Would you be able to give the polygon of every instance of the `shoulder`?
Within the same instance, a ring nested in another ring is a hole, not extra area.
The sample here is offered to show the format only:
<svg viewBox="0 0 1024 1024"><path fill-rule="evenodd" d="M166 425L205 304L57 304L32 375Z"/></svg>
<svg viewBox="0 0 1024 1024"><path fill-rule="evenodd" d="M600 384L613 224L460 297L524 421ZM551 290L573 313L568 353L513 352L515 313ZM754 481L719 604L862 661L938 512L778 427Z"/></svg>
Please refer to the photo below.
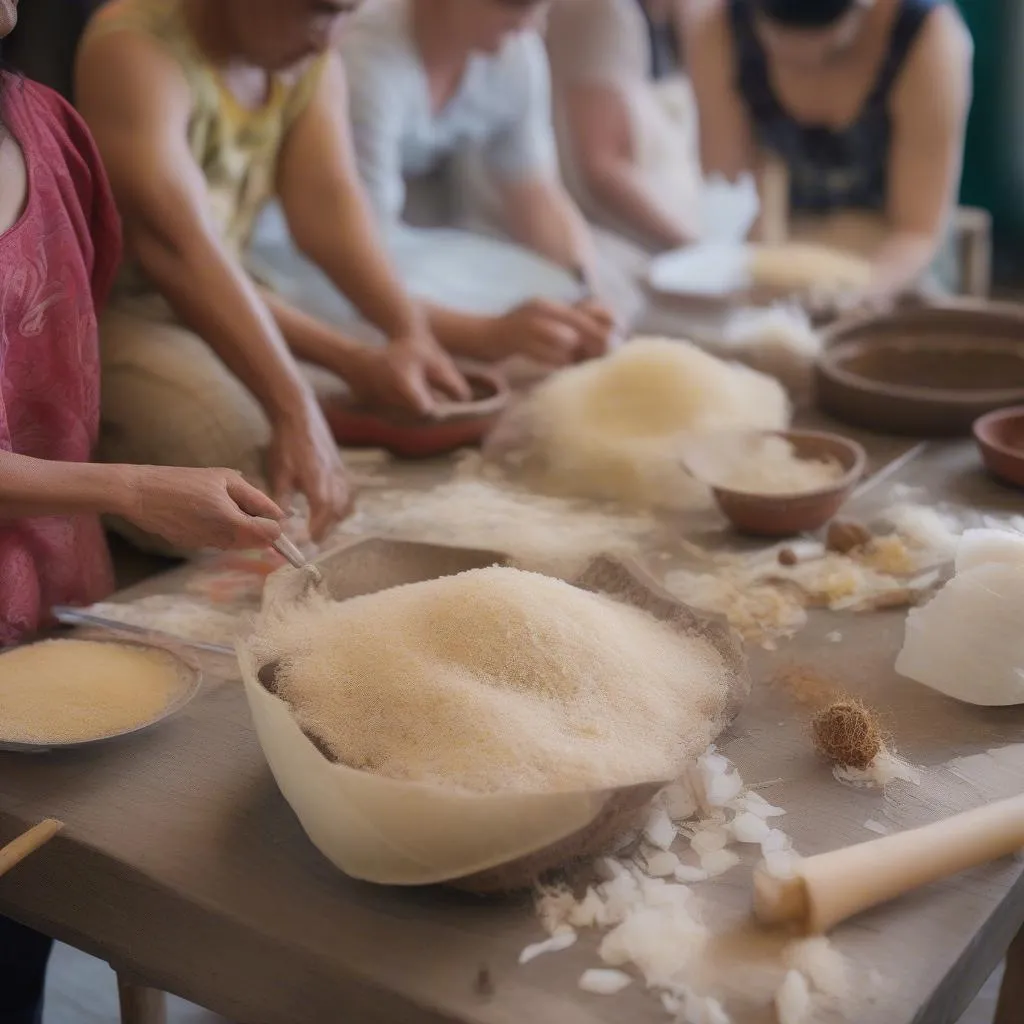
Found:
<svg viewBox="0 0 1024 1024"><path fill-rule="evenodd" d="M732 29L731 0L694 0L684 6L684 20L686 37L694 43L713 44L721 45L732 37Z"/></svg>
<svg viewBox="0 0 1024 1024"><path fill-rule="evenodd" d="M493 72L511 87L523 82L535 83L539 80L546 81L549 76L549 59L544 41L539 32L527 31L515 35L508 40L494 59Z"/></svg>
<svg viewBox="0 0 1024 1024"><path fill-rule="evenodd" d="M912 105L926 98L964 102L969 98L974 48L972 37L957 9L950 3L938 2L925 17L909 51L896 91L896 98Z"/></svg>
<svg viewBox="0 0 1024 1024"><path fill-rule="evenodd" d="M63 151L74 151L92 160L94 147L90 134L82 118L66 100L50 88L29 80L9 77L4 94L4 112L16 126L20 142L50 149L55 146Z"/></svg>
<svg viewBox="0 0 1024 1024"><path fill-rule="evenodd" d="M404 3L399 0L380 0L361 7L346 26L341 37L339 48L347 67L357 67L362 71L369 71L382 64L389 68L410 63L413 55L412 44L408 29L408 18Z"/></svg>

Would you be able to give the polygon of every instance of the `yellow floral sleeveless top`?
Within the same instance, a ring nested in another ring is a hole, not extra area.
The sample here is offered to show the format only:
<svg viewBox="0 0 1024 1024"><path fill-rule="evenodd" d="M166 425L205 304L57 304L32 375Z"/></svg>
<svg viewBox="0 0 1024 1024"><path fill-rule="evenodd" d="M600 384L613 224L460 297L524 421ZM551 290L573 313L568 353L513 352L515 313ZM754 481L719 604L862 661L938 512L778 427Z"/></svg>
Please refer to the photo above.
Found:
<svg viewBox="0 0 1024 1024"><path fill-rule="evenodd" d="M273 194L278 158L287 130L312 98L325 58L314 61L301 71L271 77L267 100L260 108L249 110L237 100L196 45L183 14L181 0L122 0L100 9L87 27L84 42L99 35L123 31L142 33L153 39L180 65L191 90L193 105L188 131L189 148L207 182L211 214L230 250L244 260L257 215ZM113 299L151 298L154 289L129 258L123 267Z"/></svg>

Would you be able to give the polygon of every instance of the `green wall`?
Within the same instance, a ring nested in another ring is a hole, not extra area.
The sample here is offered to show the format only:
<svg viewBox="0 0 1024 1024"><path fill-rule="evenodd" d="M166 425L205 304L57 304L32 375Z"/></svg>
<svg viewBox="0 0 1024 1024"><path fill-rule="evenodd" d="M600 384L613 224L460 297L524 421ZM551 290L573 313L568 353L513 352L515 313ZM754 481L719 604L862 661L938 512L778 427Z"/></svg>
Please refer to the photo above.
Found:
<svg viewBox="0 0 1024 1024"><path fill-rule="evenodd" d="M988 208L994 216L997 237L1004 245L1024 247L1024 0L956 0L975 40L974 81L975 91L967 138L962 195L963 203Z"/></svg>

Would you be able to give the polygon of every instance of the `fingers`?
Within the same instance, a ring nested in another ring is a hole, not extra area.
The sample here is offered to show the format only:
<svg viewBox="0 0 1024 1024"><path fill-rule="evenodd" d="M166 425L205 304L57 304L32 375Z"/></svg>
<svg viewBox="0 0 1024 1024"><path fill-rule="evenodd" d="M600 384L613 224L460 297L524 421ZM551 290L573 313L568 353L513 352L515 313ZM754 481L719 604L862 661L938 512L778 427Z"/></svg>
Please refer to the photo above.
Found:
<svg viewBox="0 0 1024 1024"><path fill-rule="evenodd" d="M417 362L407 362L398 367L395 374L395 385L401 397L417 412L422 415L427 415L435 408L436 402L428 384L425 369L422 364Z"/></svg>
<svg viewBox="0 0 1024 1024"><path fill-rule="evenodd" d="M325 480L316 497L308 496L310 504L309 529L311 538L315 541L322 540L327 531L351 511L353 503L353 494L347 474L343 471L333 473Z"/></svg>
<svg viewBox="0 0 1024 1024"><path fill-rule="evenodd" d="M469 401L472 397L472 390L465 378L459 371L452 360L444 352L440 352L429 360L426 367L427 376L429 381L449 397L459 401Z"/></svg>
<svg viewBox="0 0 1024 1024"><path fill-rule="evenodd" d="M580 341L579 334L571 327L556 320L537 319L523 334L520 343L520 352L550 367L563 367L573 363Z"/></svg>
<svg viewBox="0 0 1024 1024"><path fill-rule="evenodd" d="M253 517L259 517L275 522L279 522L287 517L285 512L270 498L260 490L247 482L241 475L234 472L229 472L226 483L227 493L242 511Z"/></svg>

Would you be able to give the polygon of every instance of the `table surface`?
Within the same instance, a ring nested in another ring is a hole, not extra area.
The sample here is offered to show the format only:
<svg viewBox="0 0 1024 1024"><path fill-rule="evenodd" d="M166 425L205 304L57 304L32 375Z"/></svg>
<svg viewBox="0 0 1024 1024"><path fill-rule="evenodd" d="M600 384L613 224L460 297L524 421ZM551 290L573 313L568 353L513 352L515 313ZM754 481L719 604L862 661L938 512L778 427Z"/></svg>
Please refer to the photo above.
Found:
<svg viewBox="0 0 1024 1024"><path fill-rule="evenodd" d="M67 827L54 841L0 881L0 909L112 963L116 968L248 1024L465 1022L469 1024L643 1024L667 1019L658 1002L637 985L613 999L582 994L575 983L583 969L599 965L589 936L572 950L517 967L519 950L542 935L528 899L488 902L440 890L397 891L355 883L334 870L308 842L271 778L251 726L242 688L230 657L206 655L206 688L179 717L126 741L73 753L31 756L0 755L0 843L47 815L62 819ZM721 745L749 783L789 812L781 823L801 853L810 854L873 838L864 823L872 818L898 830L1024 790L1024 708L986 709L964 706L897 676L891 666L902 639L903 614L836 615L822 612L776 653L754 653L755 691ZM953 1024L997 963L1024 919L1022 863L1010 858L930 887L840 927L832 937L860 974L877 969L883 982L853 1017L861 1024ZM899 751L924 770L920 786L897 784L884 793L841 786L815 757L807 740L806 712L782 689L768 682L781 665L811 664L881 710ZM969 444L934 446L900 478L928 489L933 497L996 512L1019 511L1020 499L984 478ZM715 932L742 926L749 909L750 873L748 864L696 889L713 910ZM735 975L754 978L758 954L736 942ZM907 442L870 441L876 466L906 446ZM481 996L473 983L485 963L494 977L494 994ZM736 1024L772 1021L770 1010L739 1010ZM835 629L843 634L838 644L824 638Z"/></svg>

